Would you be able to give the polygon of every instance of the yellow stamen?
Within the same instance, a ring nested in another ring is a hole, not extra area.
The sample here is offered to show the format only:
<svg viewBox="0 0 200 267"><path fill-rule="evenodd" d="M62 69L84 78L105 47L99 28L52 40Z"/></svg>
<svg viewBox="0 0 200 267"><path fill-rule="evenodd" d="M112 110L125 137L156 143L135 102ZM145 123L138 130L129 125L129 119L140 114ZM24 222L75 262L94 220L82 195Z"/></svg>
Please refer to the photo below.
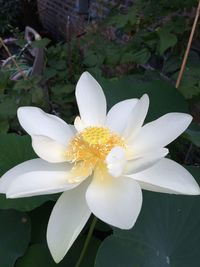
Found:
<svg viewBox="0 0 200 267"><path fill-rule="evenodd" d="M113 147L118 146L125 147L124 140L118 135L112 132L106 127L88 127L74 137L70 142L66 152L66 159L71 162L76 163L75 164L71 171L70 180L72 182L78 179L82 180L89 175L91 175L94 169L97 164L103 163L106 157Z"/></svg>

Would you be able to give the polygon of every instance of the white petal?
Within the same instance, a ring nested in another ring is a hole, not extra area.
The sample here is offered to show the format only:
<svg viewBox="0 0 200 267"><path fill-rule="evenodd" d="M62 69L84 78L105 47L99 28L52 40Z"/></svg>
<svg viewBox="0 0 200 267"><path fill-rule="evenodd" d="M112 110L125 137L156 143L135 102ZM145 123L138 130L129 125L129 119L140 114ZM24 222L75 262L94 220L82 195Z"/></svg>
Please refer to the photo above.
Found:
<svg viewBox="0 0 200 267"><path fill-rule="evenodd" d="M44 161L40 159L33 159L24 162L14 167L8 171L1 177L0 182L0 193L6 193L11 182L19 176L24 174L25 173L35 171L53 170L56 168L53 168L54 165Z"/></svg>
<svg viewBox="0 0 200 267"><path fill-rule="evenodd" d="M12 198L45 194L60 192L71 188L77 185L77 184L72 185L67 182L67 175L71 167L71 164L51 164L44 161L40 159L35 159L23 163L18 165L10 170L1 177L0 182L0 193L6 193L8 198Z"/></svg>
<svg viewBox="0 0 200 267"><path fill-rule="evenodd" d="M125 128L127 124L127 122L130 117L131 112L134 107L138 101L138 99L129 99L120 102L114 105L109 111L106 118L106 126L107 126L114 132L121 134Z"/></svg>
<svg viewBox="0 0 200 267"><path fill-rule="evenodd" d="M143 126L138 134L132 142L127 145L131 146L134 151L134 156L135 158L139 157L148 152L155 149L163 147L167 145L174 140L182 133L183 133L190 123L192 119L192 118L189 114L179 113L168 113L158 119Z"/></svg>
<svg viewBox="0 0 200 267"><path fill-rule="evenodd" d="M73 184L68 182L67 179L67 174L64 172L45 172L41 171L39 172L30 172L22 175L16 178L10 185L6 194L7 198L13 198L28 197L33 196L50 194L62 192L73 188L77 186L79 184Z"/></svg>
<svg viewBox="0 0 200 267"><path fill-rule="evenodd" d="M122 229L130 229L134 224L139 214L141 208L142 202L142 194L141 189L138 183L133 180L122 177L115 178L107 175L103 173L98 172L98 175L96 172L95 176L86 193L86 198L88 205L90 209L98 218L107 223Z"/></svg>
<svg viewBox="0 0 200 267"><path fill-rule="evenodd" d="M40 109L35 107L20 107L17 112L19 121L21 125L24 129L29 135L41 135L46 136L52 139L57 141L62 144L66 145L68 142L73 136L74 135L72 130L71 129L64 121L57 117L53 115L46 113Z"/></svg>
<svg viewBox="0 0 200 267"><path fill-rule="evenodd" d="M52 139L45 136L40 136L32 135L32 146L37 155L41 158L49 162L56 163L61 162L65 162L66 160L65 154L66 152L66 146L57 142Z"/></svg>
<svg viewBox="0 0 200 267"><path fill-rule="evenodd" d="M126 162L125 150L121 147L114 147L109 153L106 158L106 162L108 170L108 171L112 176L117 177L121 176L125 167L127 160Z"/></svg>
<svg viewBox="0 0 200 267"><path fill-rule="evenodd" d="M200 195L200 189L198 185L193 177L187 170L177 163L167 158L161 160L150 168L142 172L132 175L128 175L136 180L141 184L142 188L148 190L157 192L170 193L178 194L195 195Z"/></svg>
<svg viewBox="0 0 200 267"><path fill-rule="evenodd" d="M169 152L168 149L164 148L163 148L156 150L156 151L145 154L143 157L137 159L131 160L127 162L126 168L124 173L129 174L140 172L150 167L155 164L160 160L165 157L168 153Z"/></svg>
<svg viewBox="0 0 200 267"><path fill-rule="evenodd" d="M75 119L74 124L75 127L78 132L80 132L85 128L88 126L83 122L79 116L78 115Z"/></svg>
<svg viewBox="0 0 200 267"><path fill-rule="evenodd" d="M54 207L49 220L47 231L47 240L50 251L56 263L60 262L68 251L76 239L89 218L91 213L87 205L85 198L85 192L88 185L86 181L74 189L69 191L64 192L58 200Z"/></svg>
<svg viewBox="0 0 200 267"><path fill-rule="evenodd" d="M68 125L73 133L73 135L76 135L77 134L77 130L74 125L68 124Z"/></svg>
<svg viewBox="0 0 200 267"><path fill-rule="evenodd" d="M88 72L84 72L81 76L77 84L76 89L76 97L80 114L80 116L82 120L87 126L98 125L102 125L105 123L106 111L106 101L105 96L101 87L98 83Z"/></svg>
<svg viewBox="0 0 200 267"><path fill-rule="evenodd" d="M138 132L143 124L147 114L149 106L149 98L147 94L144 94L139 100L135 106L132 110L127 126L123 134L123 137L133 139L131 138L135 137Z"/></svg>

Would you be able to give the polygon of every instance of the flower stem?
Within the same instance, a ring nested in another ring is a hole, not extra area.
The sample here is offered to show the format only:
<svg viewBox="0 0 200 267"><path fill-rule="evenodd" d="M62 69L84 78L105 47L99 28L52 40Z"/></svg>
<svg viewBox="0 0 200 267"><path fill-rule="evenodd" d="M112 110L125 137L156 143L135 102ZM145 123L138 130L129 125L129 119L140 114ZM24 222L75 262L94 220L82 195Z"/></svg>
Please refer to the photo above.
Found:
<svg viewBox="0 0 200 267"><path fill-rule="evenodd" d="M90 241L93 233L93 231L95 227L97 220L98 220L97 217L94 216L94 217L91 223L86 239L82 250L79 258L75 266L75 267L79 267L84 257L88 247Z"/></svg>

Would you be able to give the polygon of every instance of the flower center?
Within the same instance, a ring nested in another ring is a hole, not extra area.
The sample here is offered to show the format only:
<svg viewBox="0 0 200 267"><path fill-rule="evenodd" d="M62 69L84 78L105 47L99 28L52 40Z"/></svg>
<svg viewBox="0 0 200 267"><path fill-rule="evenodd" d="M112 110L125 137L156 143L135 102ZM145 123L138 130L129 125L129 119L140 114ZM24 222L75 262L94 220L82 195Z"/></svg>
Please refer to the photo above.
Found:
<svg viewBox="0 0 200 267"><path fill-rule="evenodd" d="M96 165L104 163L104 160L111 150L113 148L116 146L120 146L125 147L124 140L118 135L112 132L106 127L88 127L74 137L70 142L67 149L66 154L66 159L71 162L75 164L71 171L70 181L75 182L82 180L88 176L91 175Z"/></svg>
<svg viewBox="0 0 200 267"><path fill-rule="evenodd" d="M84 141L91 145L103 145L107 143L109 141L110 137L111 134L109 129L108 128L98 127L89 127L81 133L81 135Z"/></svg>

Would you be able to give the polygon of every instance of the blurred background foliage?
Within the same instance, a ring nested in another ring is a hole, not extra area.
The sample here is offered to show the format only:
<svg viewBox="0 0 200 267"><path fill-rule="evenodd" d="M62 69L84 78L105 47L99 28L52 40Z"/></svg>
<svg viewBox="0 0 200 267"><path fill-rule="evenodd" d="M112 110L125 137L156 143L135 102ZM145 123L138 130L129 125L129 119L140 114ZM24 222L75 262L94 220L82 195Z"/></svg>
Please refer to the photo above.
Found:
<svg viewBox="0 0 200 267"><path fill-rule="evenodd" d="M69 123L73 123L74 118L78 112L75 100L74 92L76 83L81 73L86 70L93 74L103 87L108 100L108 109L118 101L128 98L140 97L146 92L150 97L150 108L147 121L153 120L168 112L190 112L194 117L193 123L184 134L169 146L170 152L169 157L187 166L198 182L200 182L200 152L199 148L200 144L200 35L199 24L196 30L183 78L179 90L175 89L175 83L179 72L194 18L197 4L196 0L176 0L172 1L162 0L135 0L133 5L125 9L121 8L120 4L113 5L106 17L98 21L94 20L89 21L85 30L81 35L74 37L70 40L59 42L51 37L42 27L37 17L37 7L35 1L17 0L0 1L0 34L2 38L17 37L17 46L21 48L24 44L23 29L28 24L38 30L43 37L41 41L32 42L32 46L46 49L43 75L37 76L32 76L15 81L10 80L10 69L0 69L0 173L2 174L10 168L26 160L36 157L32 150L29 137L25 136L16 118L16 111L19 106L31 105L36 106L61 117ZM110 266L137 267L163 267L167 266L180 267L200 267L199 253L200 245L200 215L199 197L174 196L145 192L142 212L135 227L129 231L120 231L116 229L112 229L101 222L96 226L89 250L81 266L102 267ZM53 262L47 248L45 234L47 224L50 213L57 195L46 196L13 200L7 200L4 195L0 195L0 267L33 267L74 266L80 252L88 230L89 222L63 261L57 265ZM4 60L8 56L4 48L0 45L0 60ZM7 46L11 52L16 53L15 48Z"/></svg>

